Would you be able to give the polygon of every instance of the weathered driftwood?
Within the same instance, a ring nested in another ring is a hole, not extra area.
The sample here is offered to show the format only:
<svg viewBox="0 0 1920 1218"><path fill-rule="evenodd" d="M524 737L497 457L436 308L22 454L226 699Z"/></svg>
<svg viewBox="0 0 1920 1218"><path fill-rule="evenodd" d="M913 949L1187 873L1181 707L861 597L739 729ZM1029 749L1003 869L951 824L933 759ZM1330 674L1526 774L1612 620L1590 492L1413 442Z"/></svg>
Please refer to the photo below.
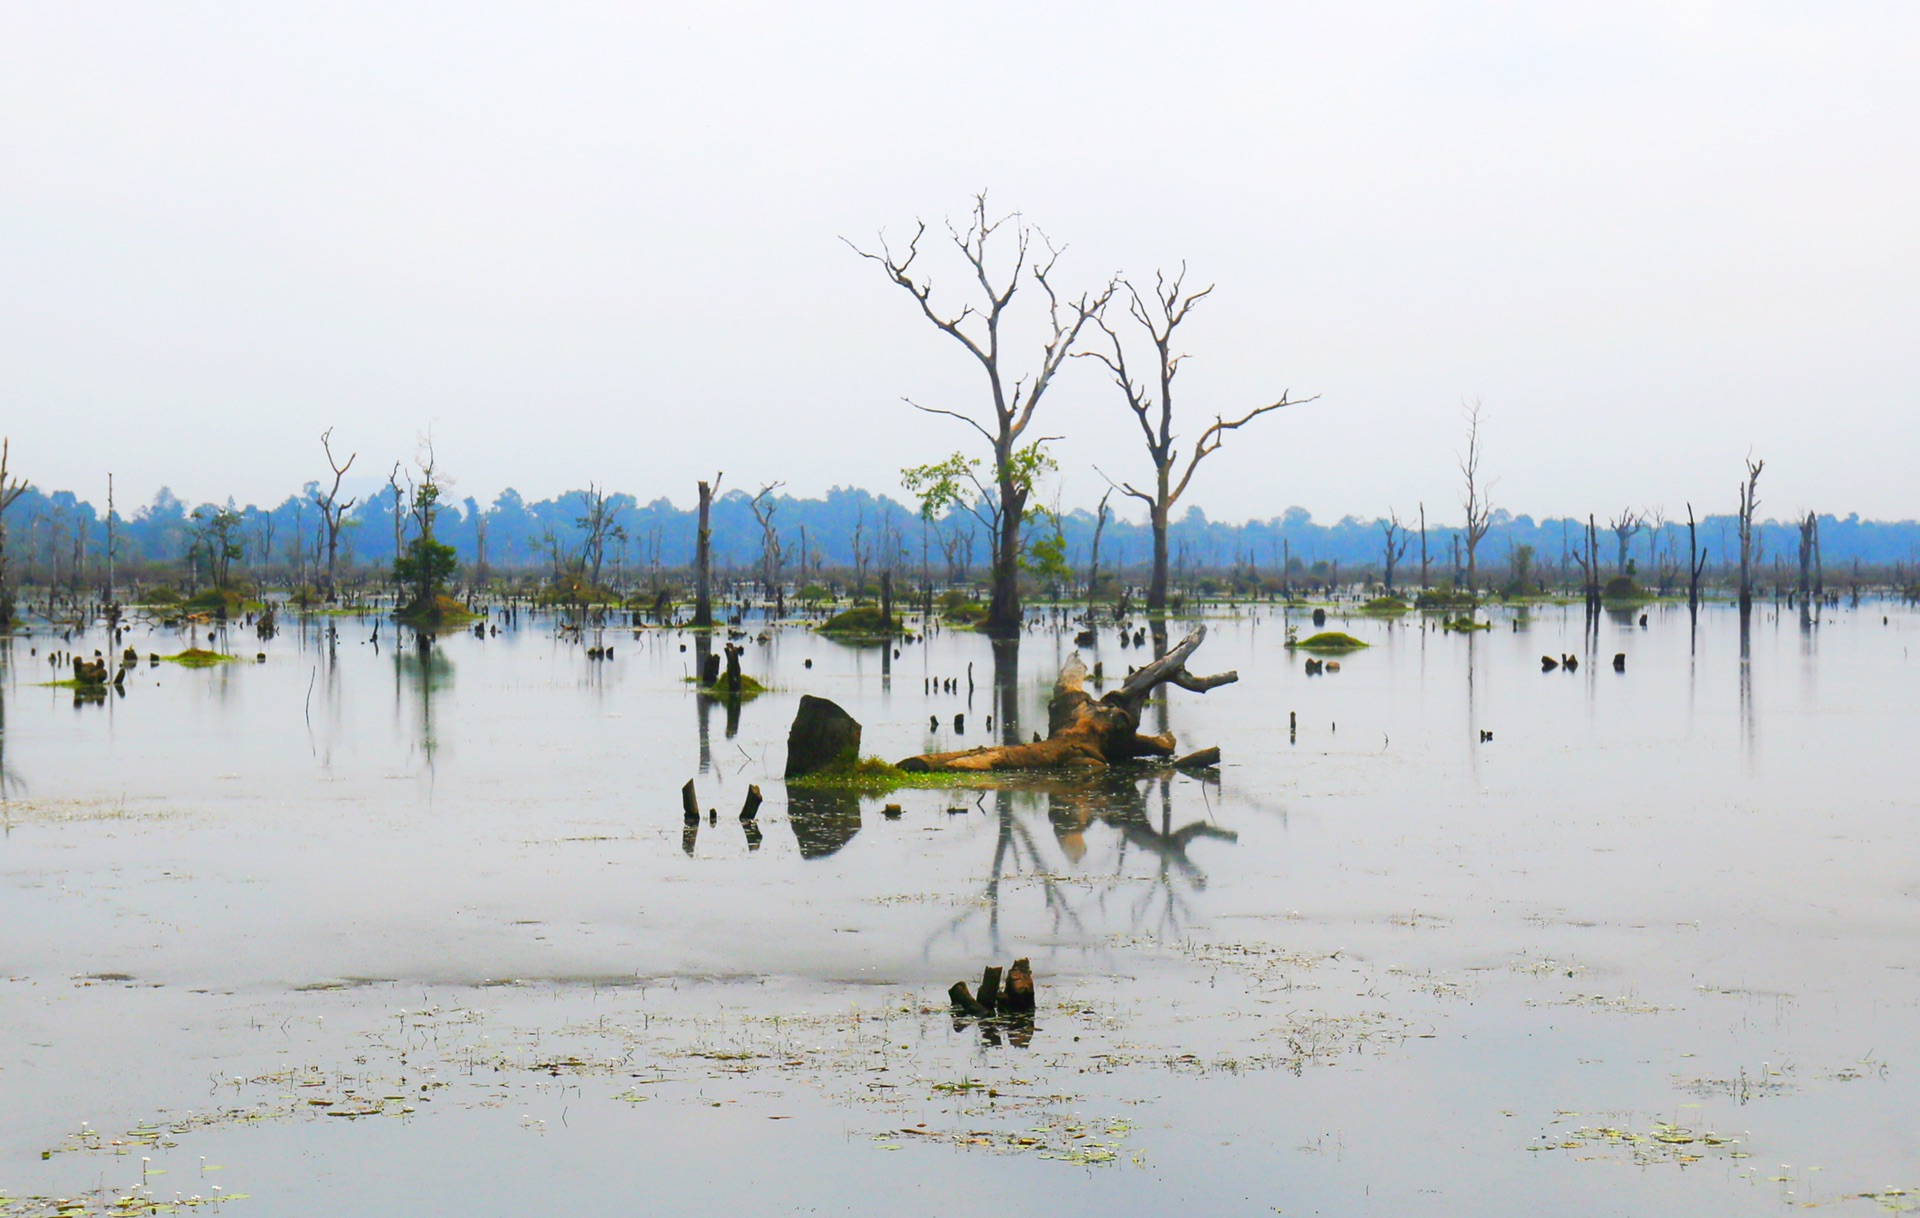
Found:
<svg viewBox="0 0 1920 1218"><path fill-rule="evenodd" d="M910 757L898 765L908 772L974 772L1102 767L1146 756L1171 757L1176 745L1172 732L1146 736L1139 733L1140 712L1156 688L1166 683L1199 693L1237 681L1237 672L1198 677L1186 671L1186 661L1204 640L1206 632L1202 625L1164 656L1131 673L1121 687L1096 700L1084 689L1088 670L1076 652L1063 667L1049 704L1050 733L1045 740Z"/></svg>

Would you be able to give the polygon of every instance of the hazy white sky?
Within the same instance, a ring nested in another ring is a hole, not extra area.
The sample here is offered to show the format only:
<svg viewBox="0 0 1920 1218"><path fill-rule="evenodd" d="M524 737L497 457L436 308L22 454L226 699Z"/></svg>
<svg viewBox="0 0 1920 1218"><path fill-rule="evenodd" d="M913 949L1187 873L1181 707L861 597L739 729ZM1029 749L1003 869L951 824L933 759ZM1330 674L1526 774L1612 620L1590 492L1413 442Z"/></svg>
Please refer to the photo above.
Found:
<svg viewBox="0 0 1920 1218"><path fill-rule="evenodd" d="M1540 514L1650 506L1727 510L1748 449L1768 459L1763 515L1805 508L1907 518L1920 510L1920 8L1910 4L855 4L547 5L51 4L0 2L0 421L19 473L99 501L112 469L124 511L167 483L186 499L274 500L323 471L316 435L328 425L376 478L430 426L458 495L545 494L593 481L686 502L694 479L723 467L729 487L782 479L798 494L851 483L899 495L897 469L966 446L972 433L899 404L981 407L980 372L842 241L962 213L980 187L1069 245L1058 276L1073 286L1180 262L1219 288L1187 328L1186 429L1292 390L1321 400L1272 419L1210 460L1189 498L1217 517L1267 516L1301 503L1321 518L1427 504L1435 519L1456 518L1461 401L1480 398L1497 505ZM1101 468L1138 474L1146 458L1114 389L1081 360L1046 403L1068 507L1098 498Z"/></svg>

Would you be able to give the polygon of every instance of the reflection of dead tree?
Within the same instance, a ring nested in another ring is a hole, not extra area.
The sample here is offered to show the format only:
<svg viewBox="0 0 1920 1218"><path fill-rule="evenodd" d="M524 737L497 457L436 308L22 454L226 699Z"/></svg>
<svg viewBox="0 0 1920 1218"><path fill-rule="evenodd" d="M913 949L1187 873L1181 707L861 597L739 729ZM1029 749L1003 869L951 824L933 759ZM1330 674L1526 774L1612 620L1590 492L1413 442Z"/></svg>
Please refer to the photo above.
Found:
<svg viewBox="0 0 1920 1218"><path fill-rule="evenodd" d="M1238 680L1236 672L1198 678L1187 671L1185 662L1204 640L1207 631L1202 625L1171 651L1132 673L1121 687L1096 702L1084 687L1086 669L1076 652L1063 667L1049 705L1050 734L1047 740L1024 744L1015 743L910 758L900 763L903 769L919 772L1022 770L1102 767L1148 755L1171 756L1176 743L1170 731L1151 737L1138 734L1141 710L1159 687L1169 684L1200 693Z"/></svg>

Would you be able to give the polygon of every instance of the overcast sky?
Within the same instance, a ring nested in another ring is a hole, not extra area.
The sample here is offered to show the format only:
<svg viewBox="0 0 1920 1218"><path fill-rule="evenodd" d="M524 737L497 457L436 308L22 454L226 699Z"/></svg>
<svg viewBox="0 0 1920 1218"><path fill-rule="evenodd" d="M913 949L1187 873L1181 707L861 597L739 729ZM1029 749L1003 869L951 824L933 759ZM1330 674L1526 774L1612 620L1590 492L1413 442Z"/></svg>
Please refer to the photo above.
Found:
<svg viewBox="0 0 1920 1218"><path fill-rule="evenodd" d="M1184 430L1292 391L1319 401L1264 420L1210 460L1187 498L1218 518L1411 512L1456 519L1462 401L1480 400L1496 505L1539 515L1653 506L1727 511L1748 450L1765 458L1764 516L1807 508L1906 519L1920 505L1920 5L1894 4L850 4L547 5L49 4L0 2L0 431L11 437L15 473L101 502L110 469L125 512L166 484L188 500L273 501L324 471L317 438L324 427L377 479L430 428L457 496L545 495L589 481L686 503L694 480L723 468L729 488L782 480L797 494L852 483L899 496L898 469L978 442L973 432L900 403L983 409L981 372L847 245L963 213L979 188L1068 246L1056 276L1071 288L1179 264L1218 288L1185 329ZM1146 467L1137 432L1111 384L1085 359L1069 367L1042 408L1069 508ZM930 247L939 289L964 287L950 250ZM1032 358L1031 330L1017 328L1012 357Z"/></svg>

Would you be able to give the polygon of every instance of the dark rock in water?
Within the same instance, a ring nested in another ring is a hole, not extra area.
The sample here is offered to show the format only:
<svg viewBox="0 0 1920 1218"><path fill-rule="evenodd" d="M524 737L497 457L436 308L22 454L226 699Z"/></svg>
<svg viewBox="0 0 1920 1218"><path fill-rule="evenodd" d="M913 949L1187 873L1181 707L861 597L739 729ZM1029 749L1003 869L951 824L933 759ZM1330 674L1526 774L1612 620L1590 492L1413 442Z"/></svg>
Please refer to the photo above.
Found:
<svg viewBox="0 0 1920 1218"><path fill-rule="evenodd" d="M833 701L803 694L789 733L785 777L790 779L816 773L838 765L851 765L858 760L862 729L860 724Z"/></svg>
<svg viewBox="0 0 1920 1218"><path fill-rule="evenodd" d="M1326 611L1322 608L1314 608L1312 618L1313 623L1317 628L1325 625L1327 618Z"/></svg>
<svg viewBox="0 0 1920 1218"><path fill-rule="evenodd" d="M1626 657L1625 653L1617 653L1613 659L1613 667L1616 672L1625 672L1626 668Z"/></svg>

